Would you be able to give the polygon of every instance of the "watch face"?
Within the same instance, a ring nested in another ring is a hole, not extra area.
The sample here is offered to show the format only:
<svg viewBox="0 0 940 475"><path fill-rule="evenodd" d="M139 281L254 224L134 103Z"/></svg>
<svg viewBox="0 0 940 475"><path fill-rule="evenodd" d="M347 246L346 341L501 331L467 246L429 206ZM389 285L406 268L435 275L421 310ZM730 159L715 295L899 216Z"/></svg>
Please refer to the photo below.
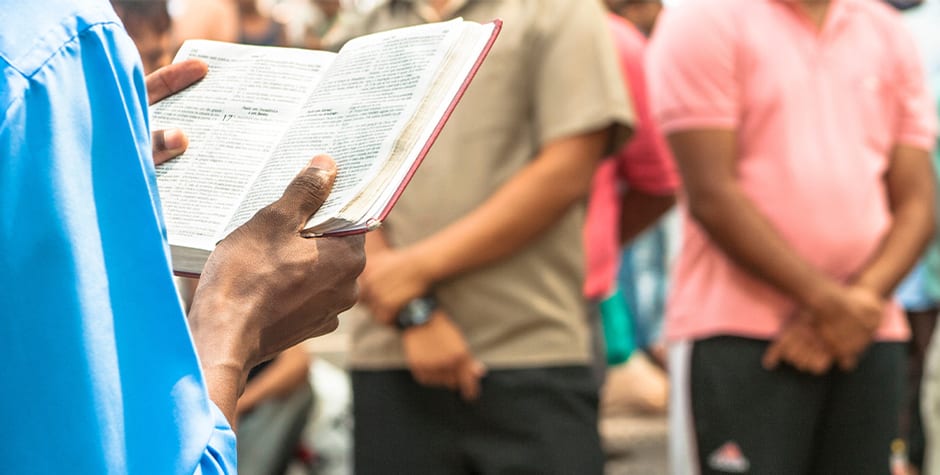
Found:
<svg viewBox="0 0 940 475"><path fill-rule="evenodd" d="M427 299L416 299L409 303L409 306L412 306L412 313L418 315L428 315L432 312L433 308L432 303Z"/></svg>
<svg viewBox="0 0 940 475"><path fill-rule="evenodd" d="M398 315L397 322L399 327L404 328L425 324L429 321L432 313L436 305L434 300L430 298L419 298L411 301Z"/></svg>

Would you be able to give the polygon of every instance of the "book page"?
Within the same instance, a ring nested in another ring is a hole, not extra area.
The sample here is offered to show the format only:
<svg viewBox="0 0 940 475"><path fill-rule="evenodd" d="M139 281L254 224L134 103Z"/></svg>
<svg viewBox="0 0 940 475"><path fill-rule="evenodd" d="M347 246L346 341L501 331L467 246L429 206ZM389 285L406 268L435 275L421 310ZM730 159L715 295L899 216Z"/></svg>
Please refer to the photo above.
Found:
<svg viewBox="0 0 940 475"><path fill-rule="evenodd" d="M246 192L270 157L271 152L335 56L331 53L295 49L258 47L198 40L186 42L175 60L198 58L209 64L209 73L201 82L155 105L151 111L152 129L180 128L188 135L191 144L185 154L156 168L158 186L171 245L209 249L224 236L222 232Z"/></svg>
<svg viewBox="0 0 940 475"><path fill-rule="evenodd" d="M274 151L270 165L264 169L227 228L229 232L249 219L257 210L279 198L284 188L316 153L328 153L337 161L339 173L330 196L310 222L323 222L332 218L356 195L388 158L399 133L412 118L422 99L429 90L432 80L461 31L461 20L427 25L370 35L353 40L345 46Z"/></svg>
<svg viewBox="0 0 940 475"><path fill-rule="evenodd" d="M396 145L398 151L393 159L389 160L387 166L380 170L368 189L347 206L344 212L361 217L365 220L359 223L365 226L367 220L378 217L399 190L396 184L401 183L409 172L452 104L464 87L464 79L468 77L485 49L496 26L492 24L482 24L466 23L459 41L455 45L431 89L412 120L401 134Z"/></svg>

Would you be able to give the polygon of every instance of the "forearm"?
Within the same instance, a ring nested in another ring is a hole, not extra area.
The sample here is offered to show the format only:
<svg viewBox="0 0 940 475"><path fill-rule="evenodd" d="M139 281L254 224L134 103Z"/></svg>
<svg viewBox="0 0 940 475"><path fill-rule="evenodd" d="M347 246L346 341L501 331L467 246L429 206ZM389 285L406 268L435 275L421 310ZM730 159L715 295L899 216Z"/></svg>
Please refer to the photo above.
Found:
<svg viewBox="0 0 940 475"><path fill-rule="evenodd" d="M743 191L739 184L736 164L738 159L736 130L692 130L671 134L668 139L680 168L691 215L708 234L713 242L735 263L753 276L807 307L813 308L827 293L835 288L837 282L811 265L793 250Z"/></svg>
<svg viewBox="0 0 940 475"><path fill-rule="evenodd" d="M199 360L209 397L221 411L231 426L235 428L237 400L243 391L247 375L254 359L244 336L247 333L233 326L227 326L222 323L231 320L226 318L204 318L200 315L226 315L222 305L215 305L208 299L194 298L193 305L188 317L190 330Z"/></svg>
<svg viewBox="0 0 940 475"><path fill-rule="evenodd" d="M236 428L236 410L238 398L245 383L245 374L237 368L230 365L202 364L202 371L209 397L219 409L232 428Z"/></svg>
<svg viewBox="0 0 940 475"><path fill-rule="evenodd" d="M927 151L910 148L895 149L891 167L886 176L886 182L892 214L891 225L876 252L856 277L855 283L871 289L887 299L898 284L915 264L928 244L934 232L935 224L935 207L933 171Z"/></svg>
<svg viewBox="0 0 940 475"><path fill-rule="evenodd" d="M435 281L485 266L510 256L528 244L561 219L570 207L587 196L595 166L602 155L608 135L606 130L585 135L545 150L478 208L439 232L416 244L412 250L425 259L427 274Z"/></svg>
<svg viewBox="0 0 940 475"><path fill-rule="evenodd" d="M633 189L628 189L624 194L621 200L621 215L620 240L621 244L627 244L648 228L654 224L667 212L671 209L675 202L674 194L656 195Z"/></svg>
<svg viewBox="0 0 940 475"><path fill-rule="evenodd" d="M690 206L692 215L708 234L713 241L731 260L757 278L805 306L812 306L818 290L837 283L834 280L808 263L789 246L737 185L727 185L720 191L698 200Z"/></svg>
<svg viewBox="0 0 940 475"><path fill-rule="evenodd" d="M886 298L892 294L895 288L916 263L929 241L934 228L932 205L928 203L912 203L907 207L895 214L892 225L876 253L855 280L856 284L869 288Z"/></svg>

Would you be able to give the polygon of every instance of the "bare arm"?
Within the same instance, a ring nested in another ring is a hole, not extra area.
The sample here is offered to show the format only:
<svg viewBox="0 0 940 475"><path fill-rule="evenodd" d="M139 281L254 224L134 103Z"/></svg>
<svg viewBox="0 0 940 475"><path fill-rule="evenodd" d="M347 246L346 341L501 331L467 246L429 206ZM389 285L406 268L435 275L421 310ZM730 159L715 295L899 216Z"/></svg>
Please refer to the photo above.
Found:
<svg viewBox="0 0 940 475"><path fill-rule="evenodd" d="M620 243L626 244L632 241L640 234L655 223L667 212L672 208L676 200L674 194L662 195L649 194L636 189L628 189L621 199Z"/></svg>
<svg viewBox="0 0 940 475"><path fill-rule="evenodd" d="M432 282L487 265L509 256L526 245L558 221L573 204L587 196L595 167L607 144L608 132L604 130L554 141L544 147L538 157L474 211L446 228L415 245L415 250L427 257L424 266Z"/></svg>
<svg viewBox="0 0 940 475"><path fill-rule="evenodd" d="M728 130L695 130L672 134L668 138L679 167L688 197L690 213L722 251L735 262L755 276L806 306L813 306L818 290L836 285L831 278L814 268L790 248L743 192L735 180L736 132Z"/></svg>
<svg viewBox="0 0 940 475"><path fill-rule="evenodd" d="M883 312L883 303L876 293L869 288L858 285L846 286L818 270L792 250L737 185L734 177L735 135L733 131L699 130L673 134L669 138L687 190L690 212L714 241L733 261L756 277L794 299L809 312L821 335L845 368L853 366L855 357L867 346Z"/></svg>
<svg viewBox="0 0 940 475"><path fill-rule="evenodd" d="M573 204L587 196L594 169L607 144L608 132L604 130L554 141L543 148L538 157L519 172L479 207L441 231L413 245L397 249L389 248L382 234L374 233L367 240L368 264L360 280L363 300L370 308L376 320L388 324L392 323L395 314L410 300L426 294L433 283L498 261L518 251L559 220Z"/></svg>
<svg viewBox="0 0 940 475"><path fill-rule="evenodd" d="M338 325L337 315L357 301L355 281L364 264L364 239L360 236L308 239L299 235L305 223L327 197L336 174L335 164L328 157L318 156L289 185L280 199L262 210L218 244L207 262L195 293L188 320L210 398L234 427L237 400L243 389L249 369L303 340L333 331Z"/></svg>
<svg viewBox="0 0 940 475"><path fill-rule="evenodd" d="M877 252L856 279L857 284L871 289L887 298L913 266L925 248L933 234L935 225L934 174L928 151L901 145L895 147L892 153L891 164L885 176L885 181L892 217L892 223Z"/></svg>

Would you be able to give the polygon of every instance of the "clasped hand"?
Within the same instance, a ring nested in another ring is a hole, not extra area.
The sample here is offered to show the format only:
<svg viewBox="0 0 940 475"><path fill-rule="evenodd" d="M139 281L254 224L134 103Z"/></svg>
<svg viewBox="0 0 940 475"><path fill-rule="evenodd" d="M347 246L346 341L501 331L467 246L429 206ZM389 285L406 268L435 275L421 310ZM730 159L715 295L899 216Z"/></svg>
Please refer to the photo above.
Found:
<svg viewBox="0 0 940 475"><path fill-rule="evenodd" d="M486 373L484 365L475 358L460 330L443 309L436 309L428 322L402 331L401 336L403 349L412 375L417 382L425 386L446 388L459 393L465 401L475 401L480 395L480 381ZM380 230L370 235L367 241L368 263L360 279L362 301L369 307L374 320L384 325L393 325L397 314L411 300L428 294L433 279L423 264L421 251L416 247L393 249L386 242Z"/></svg>
<svg viewBox="0 0 940 475"><path fill-rule="evenodd" d="M835 362L845 371L855 368L861 354L871 342L880 322L884 309L884 302L877 293L858 285L842 286L833 284L822 291L811 307L800 312L787 324L765 353L763 364L768 369L775 368L782 360L802 371L818 375L826 373Z"/></svg>
<svg viewBox="0 0 940 475"><path fill-rule="evenodd" d="M360 279L362 301L370 310L376 321L388 325L393 324L397 314L412 300L426 295L430 288L431 282L421 263L422 255L414 248L392 249L386 245L379 235L375 237L370 236L367 245L370 249L368 263Z"/></svg>

